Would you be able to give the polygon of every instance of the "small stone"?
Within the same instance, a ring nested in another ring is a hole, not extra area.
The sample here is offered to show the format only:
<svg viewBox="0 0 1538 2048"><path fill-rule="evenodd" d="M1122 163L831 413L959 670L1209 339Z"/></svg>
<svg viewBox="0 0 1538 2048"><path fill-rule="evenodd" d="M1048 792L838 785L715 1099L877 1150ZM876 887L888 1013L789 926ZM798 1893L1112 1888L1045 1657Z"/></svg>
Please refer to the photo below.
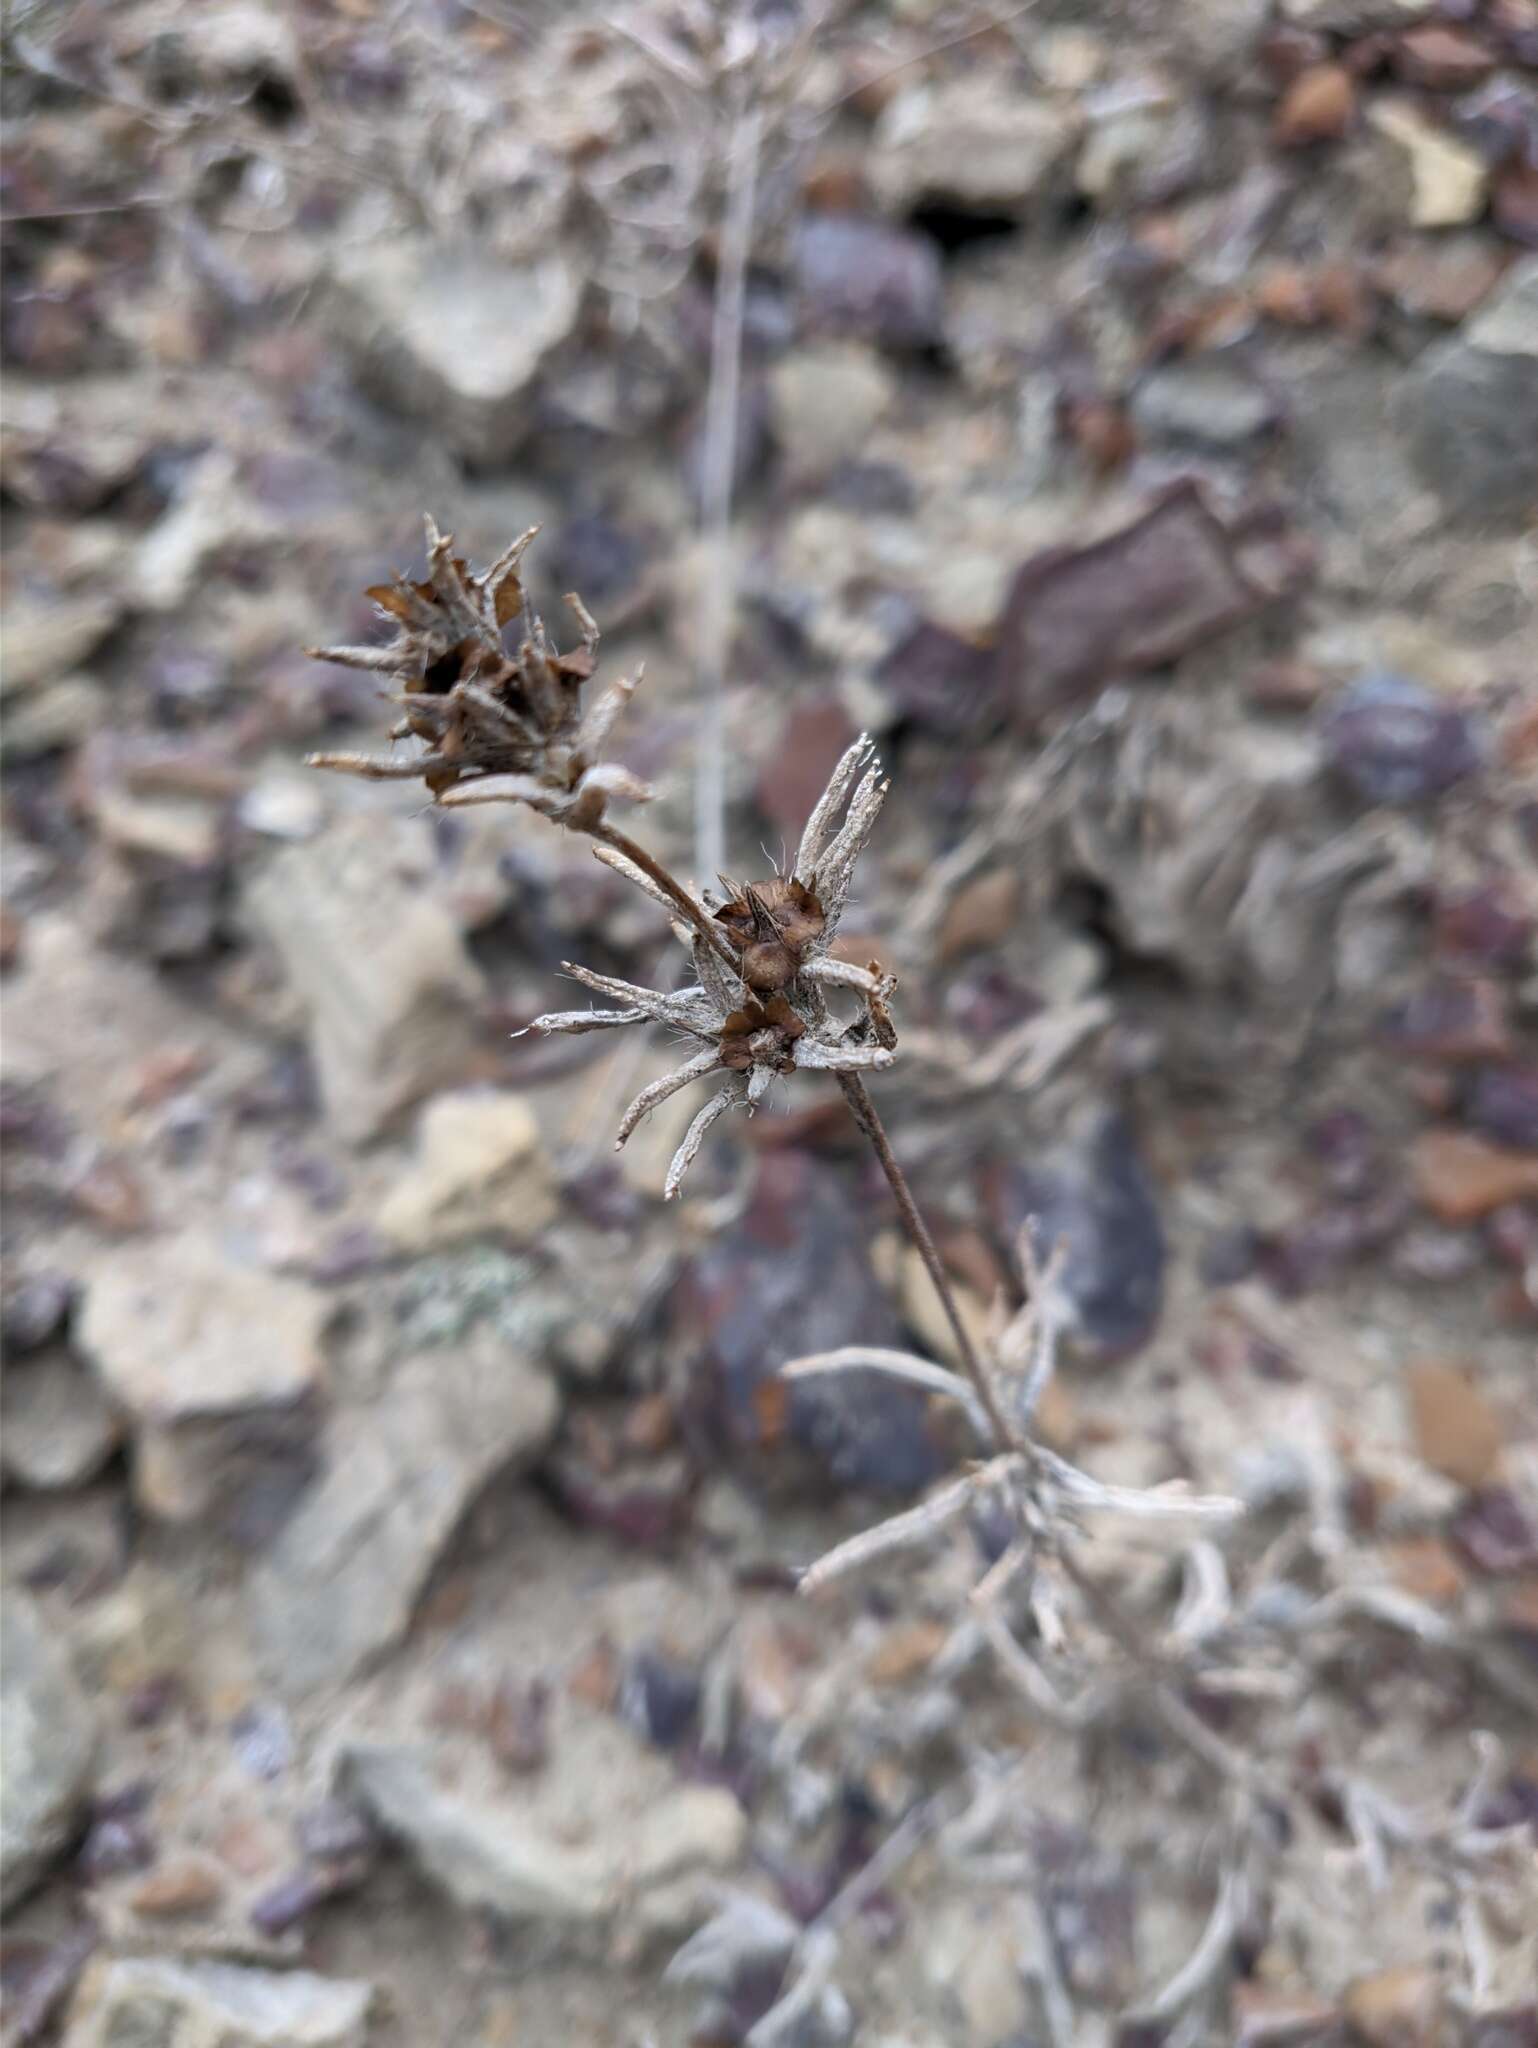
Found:
<svg viewBox="0 0 1538 2048"><path fill-rule="evenodd" d="M792 352L775 365L768 378L771 418L775 438L793 477L820 477L837 463L857 456L895 395L893 374L866 345L832 342Z"/></svg>
<svg viewBox="0 0 1538 2048"><path fill-rule="evenodd" d="M1512 422L1538 415L1538 261L1519 262L1459 333L1425 352L1402 388L1396 410L1407 435L1413 460L1450 511L1474 524L1523 525L1538 504L1538 435L1512 433Z"/></svg>
<svg viewBox="0 0 1538 2048"><path fill-rule="evenodd" d="M251 1904L248 1917L256 1932L270 1939L278 1939L300 1925L326 1901L350 1886L346 1878L339 1884L334 1874L301 1868L285 1876L261 1893Z"/></svg>
<svg viewBox="0 0 1538 2048"><path fill-rule="evenodd" d="M1490 173L1484 158L1431 121L1411 101L1379 100L1369 109L1368 120L1398 154L1407 193L1402 203L1404 217L1416 229L1457 226L1478 219L1487 201Z"/></svg>
<svg viewBox="0 0 1538 2048"><path fill-rule="evenodd" d="M785 1148L760 1157L751 1203L737 1228L704 1244L680 1275L670 1302L670 1342L728 1441L741 1449L777 1453L793 1474L792 1448L811 1455L820 1482L881 1492L912 1492L948 1467L950 1459L921 1393L873 1374L846 1374L787 1384L778 1374L785 1359L854 1343L900 1346L902 1326L872 1267L868 1238L841 1175L805 1151Z"/></svg>
<svg viewBox="0 0 1538 2048"><path fill-rule="evenodd" d="M1482 1068L1471 1077L1463 1105L1464 1122L1490 1142L1523 1152L1538 1152L1538 1066L1512 1064Z"/></svg>
<svg viewBox="0 0 1538 2048"><path fill-rule="evenodd" d="M1472 32L1443 24L1433 23L1408 31L1397 39L1392 58L1395 73L1408 84L1440 91L1466 91L1481 83L1495 67L1495 57L1482 39Z"/></svg>
<svg viewBox="0 0 1538 2048"><path fill-rule="evenodd" d="M1517 159L1503 165L1495 175L1492 192L1491 217L1493 224L1507 239L1525 248L1538 249L1538 164Z"/></svg>
<svg viewBox="0 0 1538 2048"><path fill-rule="evenodd" d="M735 1797L720 1788L675 1783L668 1762L644 1749L617 1721L575 1723L563 1733L563 1771L493 1787L447 1790L440 1781L441 1761L428 1752L357 1746L343 1752L341 1785L458 1905L512 1922L541 1924L552 1933L602 1927L643 1902L650 1891L679 1878L718 1876L738 1862L746 1842L746 1819Z"/></svg>
<svg viewBox="0 0 1538 2048"><path fill-rule="evenodd" d="M1522 969L1538 926L1526 909L1507 875L1462 890L1439 892L1433 903L1433 939L1436 956L1452 967L1497 972Z"/></svg>
<svg viewBox="0 0 1538 2048"><path fill-rule="evenodd" d="M33 1889L68 1843L90 1788L98 1748L95 1716L57 1634L30 1596L17 1588L0 1589L0 1903L8 1912Z"/></svg>
<svg viewBox="0 0 1538 2048"><path fill-rule="evenodd" d="M991 650L924 617L917 615L886 652L873 674L875 685L900 715L945 740L970 739L999 721L1001 707L996 666Z"/></svg>
<svg viewBox="0 0 1538 2048"><path fill-rule="evenodd" d="M1487 299L1501 279L1505 266L1501 252L1491 246L1482 232L1477 230L1432 241L1420 236L1404 237L1376 259L1372 270L1373 284L1412 317L1459 325Z"/></svg>
<svg viewBox="0 0 1538 2048"><path fill-rule="evenodd" d="M312 1433L311 1401L325 1378L323 1336L333 1308L326 1297L304 1284L229 1262L214 1244L191 1233L101 1255L88 1273L75 1341L114 1403L130 1417L136 1440L135 1488L148 1511L174 1521L205 1514L227 1483L226 1459L239 1456L246 1439L261 1438L260 1453L268 1457L281 1441L298 1451Z"/></svg>
<svg viewBox="0 0 1538 2048"><path fill-rule="evenodd" d="M1444 1222L1456 1224L1478 1219L1506 1205L1538 1193L1538 1158L1507 1150L1471 1134L1440 1126L1422 1134L1412 1149L1412 1166L1417 1193L1424 1206Z"/></svg>
<svg viewBox="0 0 1538 2048"><path fill-rule="evenodd" d="M1234 1984L1232 1993L1234 2048L1314 2048L1331 2048L1339 2032L1337 2007L1305 1991L1292 1991L1247 1979Z"/></svg>
<svg viewBox="0 0 1538 2048"><path fill-rule="evenodd" d="M237 821L248 830L281 841L295 842L310 839L324 826L326 811L325 795L313 776L303 779L295 773L277 772L262 775L241 795L236 808Z"/></svg>
<svg viewBox="0 0 1538 2048"><path fill-rule="evenodd" d="M697 1672L657 1649L645 1648L632 1659L621 1680L618 1704L621 1715L645 1739L660 1749L676 1749L695 1728L700 1707L701 1683Z"/></svg>
<svg viewBox="0 0 1538 2048"><path fill-rule="evenodd" d="M1438 1362L1425 1362L1412 1367L1406 1378L1411 1425L1419 1456L1429 1467L1466 1488L1477 1487L1492 1475L1499 1463L1505 1433L1501 1421L1469 1374L1461 1369Z"/></svg>
<svg viewBox="0 0 1538 2048"><path fill-rule="evenodd" d="M0 1467L16 1483L42 1491L67 1489L84 1484L103 1468L122 1438L122 1420L91 1377L61 1351L24 1365L10 1363L0 1383Z"/></svg>
<svg viewBox="0 0 1538 2048"><path fill-rule="evenodd" d="M1509 1487L1493 1486L1472 1494L1455 1514L1449 1526L1450 1541L1475 1570L1489 1576L1507 1576L1529 1572L1538 1564L1538 1533L1523 1505Z"/></svg>
<svg viewBox="0 0 1538 2048"><path fill-rule="evenodd" d="M97 731L109 714L110 697L104 686L88 676L72 673L41 687L7 714L0 728L0 737L9 759L28 759L79 745Z"/></svg>
<svg viewBox="0 0 1538 2048"><path fill-rule="evenodd" d="M1173 91L1160 81L1151 80L1124 90L1119 83L1088 99L1089 129L1073 170L1076 188L1100 209L1129 213L1168 204L1203 183L1211 165L1213 142L1209 120L1197 97Z"/></svg>
<svg viewBox="0 0 1538 2048"><path fill-rule="evenodd" d="M549 1440L560 1404L549 1377L511 1352L495 1333L486 1332L399 1365L385 1390L364 1408L338 1418L330 1436L326 1477L306 1495L257 1571L250 1591L257 1642L286 1685L300 1691L347 1677L403 1635L433 1567L471 1501L493 1474L530 1458Z"/></svg>
<svg viewBox="0 0 1538 2048"><path fill-rule="evenodd" d="M1005 2044L1029 2039L1032 2011L1021 1964L1029 1949L1020 1906L1009 1899L984 1896L943 1899L925 1918L922 1961L924 1972L947 2023L943 2038L957 2048L1005 2048Z"/></svg>
<svg viewBox="0 0 1538 2048"><path fill-rule="evenodd" d="M117 1958L92 1968L83 1979L71 2011L68 2036L73 2048L365 2048L374 1987L362 1982L326 1978L301 1970L275 1972L204 1960L182 1962L157 1958Z"/></svg>
<svg viewBox="0 0 1538 2048"><path fill-rule="evenodd" d="M75 1301L75 1283L66 1272L45 1268L21 1279L6 1293L0 1313L0 1333L8 1359L40 1348L60 1333Z"/></svg>
<svg viewBox="0 0 1538 2048"><path fill-rule="evenodd" d="M582 295L577 269L559 256L519 266L435 238L398 236L369 238L354 245L335 270L332 289L337 329L374 387L455 449L483 464L504 460L516 450L531 423L535 381L542 367L577 324Z"/></svg>
<svg viewBox="0 0 1538 2048"><path fill-rule="evenodd" d="M921 348L939 339L943 295L939 253L930 238L854 214L811 214L798 223L791 240L792 275L805 320L812 329L863 336L879 346L903 352Z"/></svg>
<svg viewBox="0 0 1538 2048"><path fill-rule="evenodd" d="M105 843L123 853L142 857L171 868L205 870L214 868L219 860L224 833L217 807L193 795L138 796L121 789L104 789L96 794L92 806L94 822Z"/></svg>
<svg viewBox="0 0 1538 2048"><path fill-rule="evenodd" d="M937 941L940 961L950 961L973 951L996 947L1012 929L1019 910L1021 889L1019 873L1012 868L1001 868L982 874L959 889L946 908Z"/></svg>
<svg viewBox="0 0 1538 2048"><path fill-rule="evenodd" d="M272 944L309 1019L310 1046L327 1115L340 1133L353 1143L364 1143L434 1087L463 1080L474 1059L484 985L436 882L436 860L430 836L382 816L355 816L277 854L246 891L250 923Z"/></svg>
<svg viewBox="0 0 1538 2048"><path fill-rule="evenodd" d="M1436 1973L1428 1967L1405 1965L1357 1979L1346 1990L1342 2005L1353 2030L1367 2048L1437 2048L1442 2038L1443 1997Z"/></svg>
<svg viewBox="0 0 1538 2048"><path fill-rule="evenodd" d="M812 698L792 705L780 726L776 743L768 750L755 787L755 799L765 818L789 839L795 839L837 763L857 735L842 707L832 698Z"/></svg>
<svg viewBox="0 0 1538 2048"><path fill-rule="evenodd" d="M521 1243L538 1237L556 1215L556 1202L536 1120L522 1095L487 1090L440 1095L427 1107L421 1119L418 1151L382 1204L376 1221L384 1236L408 1251L437 1249L488 1236Z"/></svg>
<svg viewBox="0 0 1538 2048"><path fill-rule="evenodd" d="M341 1800L326 1798L303 1810L295 1822L295 1837L305 1859L318 1864L351 1863L371 1858L378 1849L377 1833L356 1808Z"/></svg>
<svg viewBox="0 0 1538 2048"><path fill-rule="evenodd" d="M1164 441L1219 450L1242 446L1278 425L1279 409L1269 394L1240 368L1206 358L1172 362L1151 372L1139 386L1132 402L1132 418L1146 441Z"/></svg>
<svg viewBox="0 0 1538 2048"><path fill-rule="evenodd" d="M1305 69L1291 82L1272 120L1272 140L1282 147L1297 147L1341 138L1352 124L1356 108L1356 84L1343 65L1326 62Z"/></svg>
<svg viewBox="0 0 1538 2048"><path fill-rule="evenodd" d="M142 1180L130 1161L117 1154L103 1150L95 1154L70 1183L69 1194L74 1207L95 1226L114 1235L133 1235L147 1228L152 1218L148 1199Z"/></svg>
<svg viewBox="0 0 1538 2048"><path fill-rule="evenodd" d="M116 623L121 607L116 599L75 594L52 603L12 598L0 613L0 637L5 649L3 692L8 697L64 676L95 650Z"/></svg>
<svg viewBox="0 0 1538 2048"><path fill-rule="evenodd" d="M1326 761L1353 793L1368 803L1409 804L1434 799L1478 771L1483 757L1480 732L1469 713L1414 680L1391 673L1373 672L1357 679L1335 699L1324 722L1322 738Z"/></svg>
<svg viewBox="0 0 1538 2048"><path fill-rule="evenodd" d="M879 197L891 211L910 211L922 201L947 200L965 207L1014 211L1035 202L1066 161L1078 137L1080 121L1067 107L1010 86L1003 74L984 67L899 95L883 113L876 128L867 169Z"/></svg>
<svg viewBox="0 0 1538 2048"><path fill-rule="evenodd" d="M1432 976L1386 1016L1382 1028L1386 1040L1398 1052L1413 1058L1463 1063L1498 1058L1510 1048L1511 1036L1504 993L1494 981L1485 978Z"/></svg>
<svg viewBox="0 0 1538 2048"><path fill-rule="evenodd" d="M225 1879L216 1860L193 1852L167 1861L140 1882L129 1895L130 1909L140 1917L158 1919L197 1917L212 1911L224 1897Z"/></svg>

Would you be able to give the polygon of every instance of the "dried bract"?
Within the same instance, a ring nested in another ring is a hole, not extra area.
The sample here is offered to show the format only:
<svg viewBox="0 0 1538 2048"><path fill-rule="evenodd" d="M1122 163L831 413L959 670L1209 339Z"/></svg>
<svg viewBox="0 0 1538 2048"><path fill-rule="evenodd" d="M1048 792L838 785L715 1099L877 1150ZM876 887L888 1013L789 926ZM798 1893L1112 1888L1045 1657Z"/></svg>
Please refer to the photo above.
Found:
<svg viewBox="0 0 1538 2048"><path fill-rule="evenodd" d="M585 1010L543 1015L530 1028L542 1032L578 1032L650 1022L663 1023L700 1042L695 1056L642 1091L622 1118L616 1144L621 1146L650 1110L695 1080L721 1073L726 1082L695 1117L669 1168L663 1192L671 1199L711 1126L732 1107L757 1108L777 1080L798 1071L817 1070L849 1075L892 1065L896 1043L886 1005L896 983L876 967L862 968L829 958L826 950L846 901L855 860L869 836L886 790L869 741L862 737L841 759L808 824L792 875L738 889L728 884L728 902L689 931L695 981L676 994L652 990L572 965L567 970L588 987L613 998L621 1007L609 1011ZM669 910L677 908L632 861L605 846L599 856ZM856 1015L843 1019L829 1010L826 991L846 990L860 999Z"/></svg>
<svg viewBox="0 0 1538 2048"><path fill-rule="evenodd" d="M650 791L624 768L601 762L601 749L640 678L622 678L584 711L581 692L596 671L599 630L577 594L566 595L580 630L580 646L563 654L556 649L538 615L528 610L518 568L538 528L525 531L484 571L474 572L428 518L428 577L416 583L399 575L366 593L395 628L394 640L378 646L340 646L310 651L322 660L379 674L396 685L388 698L403 710L390 738L420 740L427 750L407 757L335 753L310 755L310 765L373 779L421 780L439 801L520 801L562 823L588 830L602 818L609 796L645 799ZM504 650L503 631L522 617L528 626L513 655Z"/></svg>

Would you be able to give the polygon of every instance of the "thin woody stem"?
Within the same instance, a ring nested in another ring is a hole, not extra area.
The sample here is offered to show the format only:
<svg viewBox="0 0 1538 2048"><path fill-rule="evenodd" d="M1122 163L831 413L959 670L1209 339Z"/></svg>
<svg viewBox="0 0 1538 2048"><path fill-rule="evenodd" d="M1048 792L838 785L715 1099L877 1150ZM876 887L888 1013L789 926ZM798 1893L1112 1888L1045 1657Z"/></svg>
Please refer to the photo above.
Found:
<svg viewBox="0 0 1538 2048"><path fill-rule="evenodd" d="M620 853L661 889L700 936L717 954L735 968L736 963L726 946L719 927L667 869L636 841L602 818L596 825L584 828L588 835Z"/></svg>
<svg viewBox="0 0 1538 2048"><path fill-rule="evenodd" d="M974 1387L1000 1448L1018 1447L1021 1435L1010 1427L999 1406L994 1389L963 1320L952 1289L932 1237L922 1217L866 1085L858 1074L840 1073L836 1076L857 1125L873 1146L894 1197L906 1231L920 1255L954 1334L965 1370Z"/></svg>

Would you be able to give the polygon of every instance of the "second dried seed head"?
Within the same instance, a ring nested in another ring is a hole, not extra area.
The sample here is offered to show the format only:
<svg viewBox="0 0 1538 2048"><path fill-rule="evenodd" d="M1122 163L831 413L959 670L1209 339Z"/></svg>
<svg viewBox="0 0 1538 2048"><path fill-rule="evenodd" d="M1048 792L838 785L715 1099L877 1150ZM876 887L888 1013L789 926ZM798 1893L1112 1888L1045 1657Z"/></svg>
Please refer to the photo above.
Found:
<svg viewBox="0 0 1538 2048"><path fill-rule="evenodd" d="M791 874L740 887L728 883L726 901L713 910L721 940L712 946L696 930L687 932L695 981L677 992L650 989L573 965L567 969L587 987L614 999L619 1008L548 1013L529 1027L543 1033L589 1031L657 1021L700 1042L695 1056L642 1091L620 1121L619 1146L651 1110L694 1081L719 1073L726 1079L691 1124L666 1176L664 1194L673 1196L713 1122L732 1108L757 1108L777 1080L803 1070L851 1074L893 1065L896 1041L886 1009L894 979L880 970L837 959L828 950L847 902L855 861L870 835L886 791L874 750L863 736L841 759L805 830ZM629 862L603 849L602 856L671 912L675 907ZM836 1014L828 1004L830 991L854 997L853 1014Z"/></svg>

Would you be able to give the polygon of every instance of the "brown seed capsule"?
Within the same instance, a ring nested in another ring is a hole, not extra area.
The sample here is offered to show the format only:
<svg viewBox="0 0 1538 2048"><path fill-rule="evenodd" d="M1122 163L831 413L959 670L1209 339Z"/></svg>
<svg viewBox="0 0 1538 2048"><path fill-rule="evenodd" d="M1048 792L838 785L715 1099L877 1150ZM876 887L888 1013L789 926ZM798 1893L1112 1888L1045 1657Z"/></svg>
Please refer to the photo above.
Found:
<svg viewBox="0 0 1538 2048"><path fill-rule="evenodd" d="M776 877L740 888L723 880L731 898L715 913L734 949L740 953L742 978L748 987L761 994L776 994L787 988L802 968L809 948L823 933L825 920L820 902L806 886L792 877Z"/></svg>

